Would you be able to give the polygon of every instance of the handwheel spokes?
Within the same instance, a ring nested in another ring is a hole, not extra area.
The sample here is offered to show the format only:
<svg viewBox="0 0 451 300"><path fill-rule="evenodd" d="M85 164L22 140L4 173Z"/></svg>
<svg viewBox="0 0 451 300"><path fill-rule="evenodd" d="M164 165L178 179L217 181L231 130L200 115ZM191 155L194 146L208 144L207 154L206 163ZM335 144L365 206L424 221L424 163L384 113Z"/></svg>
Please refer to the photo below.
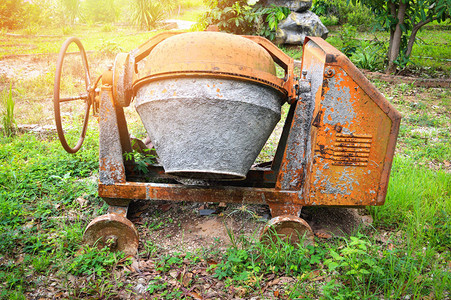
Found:
<svg viewBox="0 0 451 300"><path fill-rule="evenodd" d="M59 101L60 103L73 101L80 100L85 100L85 101L89 100L89 95L88 93L83 95L71 97L60 98Z"/></svg>

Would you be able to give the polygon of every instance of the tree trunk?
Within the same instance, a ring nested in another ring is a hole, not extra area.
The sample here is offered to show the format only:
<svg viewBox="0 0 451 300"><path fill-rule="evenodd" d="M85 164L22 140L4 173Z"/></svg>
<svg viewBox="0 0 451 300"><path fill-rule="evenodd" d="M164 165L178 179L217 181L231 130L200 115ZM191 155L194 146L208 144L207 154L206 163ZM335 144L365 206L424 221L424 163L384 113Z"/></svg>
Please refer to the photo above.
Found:
<svg viewBox="0 0 451 300"><path fill-rule="evenodd" d="M406 56L409 58L414 44L416 35L419 29L426 24L432 21L437 19L436 17L434 18L419 22L419 23L414 25L411 33L409 39L406 52Z"/></svg>
<svg viewBox="0 0 451 300"><path fill-rule="evenodd" d="M392 45L393 40L394 30L391 26L389 29L390 33L389 44L389 47L387 52L387 56L388 58L391 51ZM396 12L396 6L394 2L389 2L390 16L395 17L396 17L397 13Z"/></svg>
<svg viewBox="0 0 451 300"><path fill-rule="evenodd" d="M407 4L400 0L397 16L398 22L395 29L393 36L390 42L391 45L390 50L388 57L389 61L388 66L386 70L386 74L394 73L396 70L396 66L394 62L397 58L399 54L400 50L401 41L402 33L401 24L404 24L404 19L406 11ZM392 2L390 5L394 5Z"/></svg>

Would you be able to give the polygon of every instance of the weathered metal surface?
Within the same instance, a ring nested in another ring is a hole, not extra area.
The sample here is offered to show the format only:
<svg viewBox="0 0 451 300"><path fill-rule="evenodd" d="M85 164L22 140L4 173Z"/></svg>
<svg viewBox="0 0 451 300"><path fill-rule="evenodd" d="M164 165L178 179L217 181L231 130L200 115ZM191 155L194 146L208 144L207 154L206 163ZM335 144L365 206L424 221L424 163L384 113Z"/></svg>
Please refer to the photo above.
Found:
<svg viewBox="0 0 451 300"><path fill-rule="evenodd" d="M202 77L233 78L245 81L254 82L271 87L291 97L293 76L292 71L292 63L283 63L292 59L274 46L269 46L270 42L262 38L258 39L233 35L219 32L197 32L162 36L150 40L135 51L136 63L142 59L145 52L148 56L145 67L137 71L133 84L133 88L136 93L140 86L152 81L178 77ZM284 79L280 79L276 75L273 58L277 63L282 62L281 66L287 71L290 68ZM253 42L257 39L259 43Z"/></svg>
<svg viewBox="0 0 451 300"><path fill-rule="evenodd" d="M291 57L286 54L272 42L260 36L242 36L253 41L262 47L270 54L272 58L278 65L284 69L285 73L283 79L283 88L287 94L287 101L292 104L296 97L296 93L294 83L294 61Z"/></svg>
<svg viewBox="0 0 451 300"><path fill-rule="evenodd" d="M128 205L124 206L109 205L108 210L108 214L110 214L114 213L120 215L125 218L126 218L128 210Z"/></svg>
<svg viewBox="0 0 451 300"><path fill-rule="evenodd" d="M299 85L299 100L294 104L296 108L293 113L293 120L285 126L289 126L288 138L285 146L277 179L276 188L285 189L303 190L305 185L306 167L311 159L311 142L312 132L316 131L315 123L313 119L313 112L321 95L318 90L322 83L322 75L324 68L324 61L322 57L314 55L309 55L311 51L305 51L303 58L303 65L301 69L302 76ZM306 45L307 49L311 45Z"/></svg>
<svg viewBox="0 0 451 300"><path fill-rule="evenodd" d="M283 201L279 202L273 202L267 203L269 206L272 218L273 217L278 217L276 216L286 215L299 216L300 214L304 203L301 201L297 202L299 203L294 203ZM299 192L298 197L300 197L303 195Z"/></svg>
<svg viewBox="0 0 451 300"><path fill-rule="evenodd" d="M115 59L113 71L113 96L116 104L122 107L126 107L130 104L132 96L132 85L134 66L133 56L130 56L129 53L119 53Z"/></svg>
<svg viewBox="0 0 451 300"><path fill-rule="evenodd" d="M127 182L125 183L118 183L111 185L99 184L99 196L109 198L137 199L148 200L166 200L179 201L202 202L221 202L230 203L234 202L241 203L286 203L288 204L293 203L303 205L304 203L297 191L282 191L269 188L242 187L222 186L186 186L178 184L166 184L133 182Z"/></svg>
<svg viewBox="0 0 451 300"><path fill-rule="evenodd" d="M96 246L100 249L107 247L112 251L121 251L128 255L135 255L137 251L139 242L138 237L138 233L133 223L120 214L110 213L98 217L91 221L84 232L83 239L84 242L92 246Z"/></svg>
<svg viewBox="0 0 451 300"><path fill-rule="evenodd" d="M300 190L304 182L304 167L306 163L306 152L310 129L311 126L312 106L310 93L306 93L303 101L298 101L295 108L293 119L290 125L290 129L289 133L276 184L276 188L290 190Z"/></svg>
<svg viewBox="0 0 451 300"><path fill-rule="evenodd" d="M277 91L270 88L252 83L227 79L203 78L181 78L147 83L138 90L135 99L136 108L153 143L166 173L184 177L206 179L225 180L244 179L249 169L254 162L279 119L281 105L284 99Z"/></svg>
<svg viewBox="0 0 451 300"><path fill-rule="evenodd" d="M99 181L104 184L113 184L119 182L125 182L126 178L125 173L125 169L123 161L123 154L118 119L116 113L116 108L114 104L110 82L107 81L109 76L105 74L102 87L101 88L101 99L99 117L99 170Z"/></svg>
<svg viewBox="0 0 451 300"><path fill-rule="evenodd" d="M321 86L311 87L314 94L317 87L313 122L310 134L312 142L311 147L311 153L307 168L307 177L304 186L304 196L308 205L349 205L353 206L370 205L380 205L384 203L390 169L400 122L400 115L376 89L344 55L321 39L310 37L304 49L303 68L310 64L310 68L324 69Z"/></svg>
<svg viewBox="0 0 451 300"><path fill-rule="evenodd" d="M135 63L138 63L149 55L153 48L161 42L170 37L180 34L184 33L185 32L171 31L167 31L158 34L152 37L132 51L131 50L131 54L135 59ZM135 70L136 74L138 72L137 67L135 64Z"/></svg>
<svg viewBox="0 0 451 300"><path fill-rule="evenodd" d="M260 236L261 241L267 244L273 244L277 245L278 239L289 242L293 245L298 245L302 242L303 246L314 245L314 235L312 230L306 221L296 216L290 215L282 215L271 219L268 223L263 229Z"/></svg>

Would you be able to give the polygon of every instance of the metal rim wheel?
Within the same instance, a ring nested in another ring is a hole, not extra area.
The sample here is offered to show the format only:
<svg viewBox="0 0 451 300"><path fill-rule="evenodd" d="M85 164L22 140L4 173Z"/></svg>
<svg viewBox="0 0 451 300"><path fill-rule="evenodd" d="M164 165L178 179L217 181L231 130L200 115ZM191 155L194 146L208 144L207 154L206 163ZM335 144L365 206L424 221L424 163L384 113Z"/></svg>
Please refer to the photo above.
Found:
<svg viewBox="0 0 451 300"><path fill-rule="evenodd" d="M54 95L53 99L55 120L58 136L63 147L68 153L74 153L79 150L84 140L86 133L89 117L90 106L93 102L94 95L91 86L90 77L86 53L79 39L75 37L71 37L65 41L59 53L56 68L54 86ZM60 95L60 91L61 75L66 52L71 43L75 43L79 48L83 63L86 91L86 93L78 96L61 98ZM85 111L83 125L81 133L77 143L74 147L69 146L65 137L62 125L60 107L60 103L65 102L74 101L77 100L84 100L86 106Z"/></svg>
<svg viewBox="0 0 451 300"><path fill-rule="evenodd" d="M314 235L312 230L306 221L298 217L290 215L283 215L271 219L261 232L260 239L263 243L268 244L276 244L278 239L289 242L293 245L299 245L303 241L303 246L312 245L314 244Z"/></svg>
<svg viewBox="0 0 451 300"><path fill-rule="evenodd" d="M112 251L121 251L128 255L134 255L137 253L139 241L138 237L138 233L132 222L126 218L118 214L110 213L98 217L91 221L84 232L83 241L92 246L96 246L101 249L102 248L107 247Z"/></svg>

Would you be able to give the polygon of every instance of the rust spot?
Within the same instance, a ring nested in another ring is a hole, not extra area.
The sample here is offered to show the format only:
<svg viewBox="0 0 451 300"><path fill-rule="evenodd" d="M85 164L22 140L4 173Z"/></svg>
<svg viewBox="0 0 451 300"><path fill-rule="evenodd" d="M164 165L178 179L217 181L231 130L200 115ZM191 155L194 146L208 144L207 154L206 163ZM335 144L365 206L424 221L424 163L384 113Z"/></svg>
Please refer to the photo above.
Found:
<svg viewBox="0 0 451 300"><path fill-rule="evenodd" d="M328 54L330 53L326 54L326 57L325 62L328 63L332 63L337 62L337 58L335 54Z"/></svg>

